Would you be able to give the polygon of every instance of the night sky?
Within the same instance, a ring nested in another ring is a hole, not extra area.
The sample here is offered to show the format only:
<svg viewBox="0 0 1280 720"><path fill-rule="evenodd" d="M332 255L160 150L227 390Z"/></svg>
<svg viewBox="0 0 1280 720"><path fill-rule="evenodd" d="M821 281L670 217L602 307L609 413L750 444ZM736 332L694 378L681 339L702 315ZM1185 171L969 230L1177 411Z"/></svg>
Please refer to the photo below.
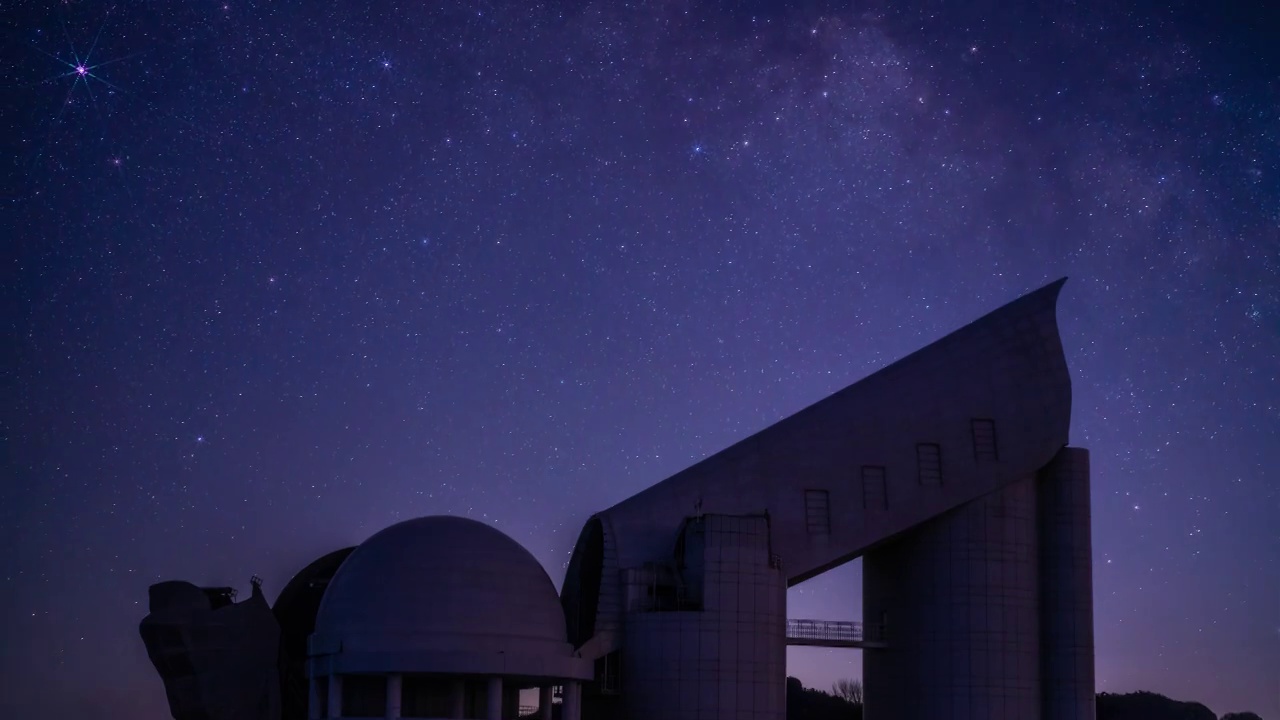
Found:
<svg viewBox="0 0 1280 720"><path fill-rule="evenodd" d="M1280 716L1280 68L1266 9L1185 1L1176 8L1119 10L1125 3L859 5L671 2L598 4L321 2L45 2L3 7L3 444L0 492L0 716L148 720L168 717L163 690L137 634L151 582L174 578L240 587L260 573L269 599L309 560L409 517L454 512L491 522L533 551L557 583L584 519L1024 293L1066 274L1059 316L1075 389L1072 443L1092 449L1098 689L1150 690L1228 710ZM861 571L857 562L790 590L790 617L858 619ZM857 651L792 650L787 671L818 688L861 673Z"/></svg>

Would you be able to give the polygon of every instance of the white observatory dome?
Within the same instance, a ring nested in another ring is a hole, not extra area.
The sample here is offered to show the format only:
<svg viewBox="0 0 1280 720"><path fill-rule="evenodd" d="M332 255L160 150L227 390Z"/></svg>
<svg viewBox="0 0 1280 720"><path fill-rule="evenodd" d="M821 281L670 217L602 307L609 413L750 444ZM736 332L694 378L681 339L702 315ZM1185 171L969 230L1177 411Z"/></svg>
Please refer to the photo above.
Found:
<svg viewBox="0 0 1280 720"><path fill-rule="evenodd" d="M331 655L347 672L469 672L571 677L581 673L566 634L565 619L555 587L540 563L522 546L496 529L475 520L448 516L432 516L402 522L378 532L355 549L334 576L320 603L310 655Z"/></svg>

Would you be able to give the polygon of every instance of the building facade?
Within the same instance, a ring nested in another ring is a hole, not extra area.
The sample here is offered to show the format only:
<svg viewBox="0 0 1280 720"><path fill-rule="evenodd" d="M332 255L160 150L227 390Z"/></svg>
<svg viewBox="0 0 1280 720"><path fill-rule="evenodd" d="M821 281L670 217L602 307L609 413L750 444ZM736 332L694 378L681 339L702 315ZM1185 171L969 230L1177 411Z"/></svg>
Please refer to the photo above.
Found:
<svg viewBox="0 0 1280 720"><path fill-rule="evenodd" d="M690 720L784 717L784 698L754 689L752 670L766 667L779 687L784 673L771 667L775 649L766 639L783 635L785 608L752 615L759 623L702 624L696 651L680 641L682 667L711 665L703 647L737 648L737 654L719 653L716 677L744 677L738 691L711 702L704 671L665 676L663 687L627 680L633 655L637 624L670 626L679 620L654 620L631 609L629 579L638 571L674 576L682 587L699 582L678 549L691 517L766 517L770 563L789 587L858 557L864 559L864 629L879 632L878 642L863 651L867 718L1044 718L1082 720L1093 718L1093 663L1088 452L1068 446L1072 389L1055 316L1062 280L1028 294L872 375L595 516L581 534L561 592L571 641L589 660L621 656L622 693L614 699L599 682L588 687L587 707L601 707L601 716ZM675 640L651 640L674 654Z"/></svg>
<svg viewBox="0 0 1280 720"><path fill-rule="evenodd" d="M1055 316L1062 280L1015 300L923 349L587 520L558 593L532 556L493 528L455 518L426 518L390 527L359 546L335 569L316 612L306 660L309 718L400 717L503 718L522 716L516 692L539 687L542 717L652 720L782 720L785 715L785 649L788 644L814 644L817 635L788 635L785 589L856 558L864 559L863 624L838 642L864 649L865 716L872 720L924 718L1090 720L1094 717L1093 638L1088 453L1068 446L1072 387ZM173 701L180 683L157 664ZM309 627L307 617L291 621L291 628Z"/></svg>

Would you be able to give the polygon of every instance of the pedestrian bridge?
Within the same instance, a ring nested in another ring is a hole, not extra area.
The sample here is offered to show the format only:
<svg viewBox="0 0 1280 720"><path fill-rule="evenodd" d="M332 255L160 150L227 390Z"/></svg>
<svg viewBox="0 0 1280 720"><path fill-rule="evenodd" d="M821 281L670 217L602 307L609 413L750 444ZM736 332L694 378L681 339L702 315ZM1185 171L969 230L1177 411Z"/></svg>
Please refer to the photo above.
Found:
<svg viewBox="0 0 1280 720"><path fill-rule="evenodd" d="M880 624L865 625L860 622L805 619L788 619L786 623L786 644L791 646L839 647L846 648L887 648L887 640L884 626Z"/></svg>

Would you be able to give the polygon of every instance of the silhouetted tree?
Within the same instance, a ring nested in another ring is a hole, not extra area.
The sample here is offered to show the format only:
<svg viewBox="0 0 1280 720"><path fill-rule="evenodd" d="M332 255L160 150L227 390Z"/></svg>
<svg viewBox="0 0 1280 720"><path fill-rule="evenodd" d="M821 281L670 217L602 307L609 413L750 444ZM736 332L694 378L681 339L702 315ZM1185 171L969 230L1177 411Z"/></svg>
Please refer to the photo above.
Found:
<svg viewBox="0 0 1280 720"><path fill-rule="evenodd" d="M842 699L851 704L859 705L863 705L863 685L860 680L846 679L842 679L834 683L832 689L832 694L837 697Z"/></svg>
<svg viewBox="0 0 1280 720"><path fill-rule="evenodd" d="M1125 694L1100 693L1096 698L1096 720L1217 720L1216 715L1201 703L1177 701L1155 693L1147 692L1137 692Z"/></svg>
<svg viewBox="0 0 1280 720"><path fill-rule="evenodd" d="M842 698L819 690L804 688L798 679L789 676L787 680L786 717L790 720L862 720L862 705L851 703Z"/></svg>
<svg viewBox="0 0 1280 720"><path fill-rule="evenodd" d="M1222 716L1221 720L1261 720L1260 716L1252 712L1240 712L1238 713L1234 712L1232 713L1228 713Z"/></svg>

